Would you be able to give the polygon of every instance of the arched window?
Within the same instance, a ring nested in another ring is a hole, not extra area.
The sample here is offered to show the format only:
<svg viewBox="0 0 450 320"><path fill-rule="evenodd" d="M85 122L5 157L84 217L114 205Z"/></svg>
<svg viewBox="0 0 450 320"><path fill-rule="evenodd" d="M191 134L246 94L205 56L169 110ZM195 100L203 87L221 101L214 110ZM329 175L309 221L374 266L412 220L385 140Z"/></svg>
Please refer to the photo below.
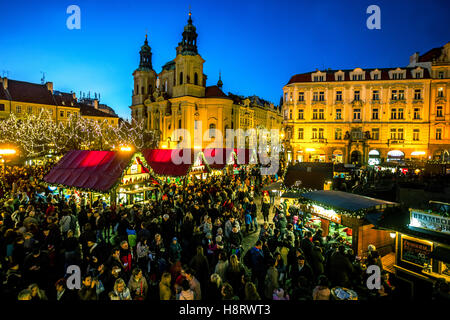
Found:
<svg viewBox="0 0 450 320"><path fill-rule="evenodd" d="M139 88L137 84L136 86L136 95L140 94L139 93Z"/></svg>
<svg viewBox="0 0 450 320"><path fill-rule="evenodd" d="M180 72L179 80L179 84L182 85L183 83L183 72Z"/></svg>
<svg viewBox="0 0 450 320"><path fill-rule="evenodd" d="M143 85L141 88L141 94L145 94L145 90Z"/></svg>
<svg viewBox="0 0 450 320"><path fill-rule="evenodd" d="M194 75L194 84L197 85L198 85L198 76L197 71Z"/></svg>
<svg viewBox="0 0 450 320"><path fill-rule="evenodd" d="M190 84L188 83L190 83L190 77L191 76L187 75L187 79L186 83Z"/></svg>
<svg viewBox="0 0 450 320"><path fill-rule="evenodd" d="M212 122L209 126L209 137L211 138L215 138L215 133L216 125L213 123Z"/></svg>
<svg viewBox="0 0 450 320"><path fill-rule="evenodd" d="M149 85L148 88L148 94L151 94L152 92L152 85Z"/></svg>
<svg viewBox="0 0 450 320"><path fill-rule="evenodd" d="M167 92L168 83L167 80L165 80L164 89L165 92Z"/></svg>

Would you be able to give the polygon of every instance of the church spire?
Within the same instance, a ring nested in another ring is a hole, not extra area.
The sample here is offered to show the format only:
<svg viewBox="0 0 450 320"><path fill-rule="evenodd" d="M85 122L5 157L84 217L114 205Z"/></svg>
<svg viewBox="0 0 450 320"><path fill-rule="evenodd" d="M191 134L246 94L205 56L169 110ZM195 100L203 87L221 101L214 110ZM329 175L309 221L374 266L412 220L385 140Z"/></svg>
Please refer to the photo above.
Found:
<svg viewBox="0 0 450 320"><path fill-rule="evenodd" d="M223 83L221 79L221 73L219 70L219 79L217 83L217 85L221 90L223 86Z"/></svg>
<svg viewBox="0 0 450 320"><path fill-rule="evenodd" d="M183 55L197 55L198 53L197 49L197 45L196 43L198 34L196 32L196 28L193 24L192 17L193 16L189 8L189 14L188 23L184 28L184 30L182 34L183 39L182 40L179 44L180 49L179 53Z"/></svg>
<svg viewBox="0 0 450 320"><path fill-rule="evenodd" d="M148 69L152 70L152 55L150 46L148 45L147 34L145 34L145 39L144 44L141 48L140 53L140 60L139 69Z"/></svg>

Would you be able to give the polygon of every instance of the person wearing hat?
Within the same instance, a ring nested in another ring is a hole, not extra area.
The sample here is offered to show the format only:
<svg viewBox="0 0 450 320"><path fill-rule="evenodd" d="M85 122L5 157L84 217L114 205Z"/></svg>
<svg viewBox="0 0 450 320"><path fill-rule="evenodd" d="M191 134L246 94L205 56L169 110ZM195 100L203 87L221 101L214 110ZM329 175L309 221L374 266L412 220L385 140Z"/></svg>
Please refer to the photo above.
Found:
<svg viewBox="0 0 450 320"><path fill-rule="evenodd" d="M177 262L181 260L181 256L182 250L181 246L178 242L178 241L177 237L173 237L169 249L169 262L172 264Z"/></svg>

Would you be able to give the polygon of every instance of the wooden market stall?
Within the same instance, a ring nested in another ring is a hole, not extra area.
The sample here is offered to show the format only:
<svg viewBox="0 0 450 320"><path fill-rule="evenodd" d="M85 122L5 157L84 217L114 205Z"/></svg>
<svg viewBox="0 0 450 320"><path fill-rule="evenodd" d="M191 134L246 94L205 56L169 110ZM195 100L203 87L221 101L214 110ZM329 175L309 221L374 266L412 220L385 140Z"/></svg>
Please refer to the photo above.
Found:
<svg viewBox="0 0 450 320"><path fill-rule="evenodd" d="M343 238L347 240L357 255L362 257L366 255L369 244L375 245L381 255L387 254L393 250L393 240L388 231L374 229L381 215L386 208L399 206L399 204L378 199L371 198L355 194L338 191L323 190L301 193L300 201L301 203L301 210L312 215L312 222L323 230L323 237L332 232L338 232Z"/></svg>
<svg viewBox="0 0 450 320"><path fill-rule="evenodd" d="M431 201L429 210L424 210L411 208L407 211L405 210L400 214L392 214L383 218L379 227L395 234L395 259L393 267L395 273L397 277L402 283L405 289L403 293L406 297L430 300L435 282L440 279L450 283L450 215L437 210ZM450 208L450 203L446 205Z"/></svg>
<svg viewBox="0 0 450 320"><path fill-rule="evenodd" d="M73 150L64 155L60 160L43 179L49 185L60 187L61 191L66 195L77 194L82 193L86 193L91 203L99 199L109 204L115 203L127 205L137 202L143 202L149 199L157 183L150 173L144 157L141 153L126 152L118 151L99 151Z"/></svg>

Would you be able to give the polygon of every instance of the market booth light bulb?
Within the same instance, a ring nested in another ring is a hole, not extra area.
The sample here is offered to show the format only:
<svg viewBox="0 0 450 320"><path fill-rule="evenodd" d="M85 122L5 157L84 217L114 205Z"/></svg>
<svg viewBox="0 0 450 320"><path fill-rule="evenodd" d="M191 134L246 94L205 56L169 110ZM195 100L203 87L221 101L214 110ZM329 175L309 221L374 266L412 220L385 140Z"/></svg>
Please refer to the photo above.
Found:
<svg viewBox="0 0 450 320"><path fill-rule="evenodd" d="M121 148L120 146L120 151L125 152L130 152L132 150L130 146L122 146Z"/></svg>
<svg viewBox="0 0 450 320"><path fill-rule="evenodd" d="M15 154L16 152L16 150L14 149L0 149L0 155L8 155Z"/></svg>

